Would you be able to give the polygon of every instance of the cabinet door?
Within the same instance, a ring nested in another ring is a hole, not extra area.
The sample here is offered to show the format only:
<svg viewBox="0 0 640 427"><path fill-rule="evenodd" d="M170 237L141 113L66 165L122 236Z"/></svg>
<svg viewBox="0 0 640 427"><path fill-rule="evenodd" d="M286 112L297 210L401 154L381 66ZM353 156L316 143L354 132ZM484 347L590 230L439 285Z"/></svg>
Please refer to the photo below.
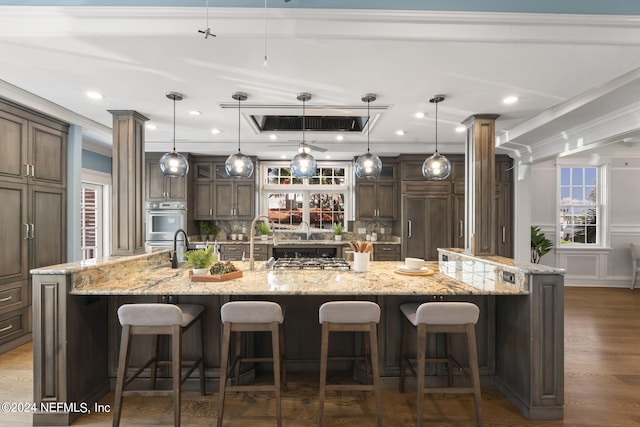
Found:
<svg viewBox="0 0 640 427"><path fill-rule="evenodd" d="M427 201L425 197L405 197L403 200L403 236L402 240L404 248L404 257L412 257L426 259L426 226L427 218L425 218L426 207Z"/></svg>
<svg viewBox="0 0 640 427"><path fill-rule="evenodd" d="M31 242L31 268L36 268L64 263L66 259L66 213L65 190L38 186L29 188L30 210L30 221L34 226Z"/></svg>
<svg viewBox="0 0 640 427"><path fill-rule="evenodd" d="M194 200L193 205L194 215L194 219L213 219L213 204L214 188L212 183L208 182L200 182L196 181L194 184Z"/></svg>
<svg viewBox="0 0 640 427"><path fill-rule="evenodd" d="M455 194L453 197L453 215L454 219L453 230L453 247L464 248L465 244L464 237L465 204L465 198L464 194Z"/></svg>
<svg viewBox="0 0 640 427"><path fill-rule="evenodd" d="M511 241L512 233L511 204L511 189L509 183L499 183L496 187L496 203L495 207L496 215L496 255L507 257L513 257L513 247Z"/></svg>
<svg viewBox="0 0 640 427"><path fill-rule="evenodd" d="M451 247L451 230L452 212L450 195L442 196L426 196L404 197L403 202L403 241L405 257L414 257L429 260L438 260L437 248L444 248Z"/></svg>
<svg viewBox="0 0 640 427"><path fill-rule="evenodd" d="M203 181L212 182L214 175L214 168L213 163L209 162L197 162L193 164L194 172L194 181Z"/></svg>
<svg viewBox="0 0 640 427"><path fill-rule="evenodd" d="M451 228L452 217L451 200L450 196L426 196L427 202L427 208L425 214L425 218L427 222L426 249L426 260L438 260L438 255L437 248L446 248L451 247Z"/></svg>
<svg viewBox="0 0 640 427"><path fill-rule="evenodd" d="M159 164L159 160L154 158L145 159L145 179L146 183L145 188L145 201L164 200L166 197L165 182L165 178L162 174Z"/></svg>
<svg viewBox="0 0 640 427"><path fill-rule="evenodd" d="M381 182L378 184L377 203L377 220L389 220L394 221L397 217L397 186L395 182Z"/></svg>
<svg viewBox="0 0 640 427"><path fill-rule="evenodd" d="M166 185L166 189L168 196L169 200L187 200L187 176L180 178L165 178Z"/></svg>
<svg viewBox="0 0 640 427"><path fill-rule="evenodd" d="M65 186L66 182L66 134L54 129L35 123L30 123L28 135L29 140L30 162L33 166L32 175L30 179L32 183L61 186Z"/></svg>
<svg viewBox="0 0 640 427"><path fill-rule="evenodd" d="M27 147L27 121L18 117L2 111L0 111L0 151L2 160L0 163L0 176L18 182L26 182Z"/></svg>
<svg viewBox="0 0 640 427"><path fill-rule="evenodd" d="M355 202L356 206L356 220L364 221L365 220L376 220L375 214L376 212L377 183L372 181L360 181L356 183L356 198Z"/></svg>
<svg viewBox="0 0 640 427"><path fill-rule="evenodd" d="M26 225L28 221L27 210L27 188L26 184L0 182L0 216L0 246L2 250L2 256L0 256L0 284L9 283L26 279L28 275L28 257L27 253L28 245L28 231Z"/></svg>
<svg viewBox="0 0 640 427"><path fill-rule="evenodd" d="M234 208L234 190L233 182L229 181L217 182L214 185L214 198L215 202L213 207L214 219L233 219Z"/></svg>
<svg viewBox="0 0 640 427"><path fill-rule="evenodd" d="M235 191L234 190L235 206L235 219L253 219L255 216L255 186L253 181L248 180L245 182L239 181L234 183Z"/></svg>

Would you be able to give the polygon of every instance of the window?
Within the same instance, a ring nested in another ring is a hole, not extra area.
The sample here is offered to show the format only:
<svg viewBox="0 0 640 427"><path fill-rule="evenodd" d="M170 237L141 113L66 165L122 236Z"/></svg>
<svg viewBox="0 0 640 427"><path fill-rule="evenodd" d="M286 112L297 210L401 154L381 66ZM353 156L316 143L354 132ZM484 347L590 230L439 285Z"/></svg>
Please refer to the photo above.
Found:
<svg viewBox="0 0 640 427"><path fill-rule="evenodd" d="M590 245L597 246L602 245L602 210L603 198L601 188L601 171L599 167L561 167L559 172L560 176L559 201L559 227L558 240L560 245Z"/></svg>
<svg viewBox="0 0 640 427"><path fill-rule="evenodd" d="M330 230L334 223L345 223L346 204L349 189L347 176L349 172L350 163L341 164L337 163L318 164L316 175L308 179L294 178L288 165L274 162L263 162L263 174L266 178L263 182L262 211L281 229L294 229L300 227L303 222L309 224L310 228Z"/></svg>

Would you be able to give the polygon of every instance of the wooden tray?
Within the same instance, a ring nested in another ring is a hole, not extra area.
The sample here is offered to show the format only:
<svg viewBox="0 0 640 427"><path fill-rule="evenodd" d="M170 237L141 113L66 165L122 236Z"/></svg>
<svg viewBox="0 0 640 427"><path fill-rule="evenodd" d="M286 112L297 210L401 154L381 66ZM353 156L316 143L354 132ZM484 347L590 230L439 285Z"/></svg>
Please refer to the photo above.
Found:
<svg viewBox="0 0 640 427"><path fill-rule="evenodd" d="M423 271L409 272L411 271L403 271L396 269L393 271L397 274L411 276L427 276L435 274L436 272L435 270L428 268L427 270Z"/></svg>
<svg viewBox="0 0 640 427"><path fill-rule="evenodd" d="M220 275L213 275L209 274L199 275L194 275L190 269L189 275L192 282L220 282L242 277L242 271L240 270Z"/></svg>

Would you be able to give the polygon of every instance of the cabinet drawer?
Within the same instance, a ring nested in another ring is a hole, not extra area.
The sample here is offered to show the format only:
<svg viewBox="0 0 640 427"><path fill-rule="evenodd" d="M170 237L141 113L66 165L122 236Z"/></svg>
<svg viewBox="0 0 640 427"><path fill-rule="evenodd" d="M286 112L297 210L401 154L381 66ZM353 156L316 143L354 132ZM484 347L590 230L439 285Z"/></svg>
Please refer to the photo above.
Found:
<svg viewBox="0 0 640 427"><path fill-rule="evenodd" d="M237 254L241 255L243 251L244 252L248 252L249 248L249 246L248 245L240 244L223 244L220 249L220 253L224 255L229 254Z"/></svg>
<svg viewBox="0 0 640 427"><path fill-rule="evenodd" d="M400 251L400 245L392 245L376 244L374 245L373 246L374 250L374 254L391 253L399 253Z"/></svg>
<svg viewBox="0 0 640 427"><path fill-rule="evenodd" d="M28 332L28 308L24 308L19 310L0 315L0 344L3 344L21 336Z"/></svg>
<svg viewBox="0 0 640 427"><path fill-rule="evenodd" d="M0 286L0 313L4 313L13 310L19 309L28 305L27 285L28 280L22 281Z"/></svg>
<svg viewBox="0 0 640 427"><path fill-rule="evenodd" d="M254 245L254 255L259 255L257 254L266 255L268 252L268 246L266 245Z"/></svg>

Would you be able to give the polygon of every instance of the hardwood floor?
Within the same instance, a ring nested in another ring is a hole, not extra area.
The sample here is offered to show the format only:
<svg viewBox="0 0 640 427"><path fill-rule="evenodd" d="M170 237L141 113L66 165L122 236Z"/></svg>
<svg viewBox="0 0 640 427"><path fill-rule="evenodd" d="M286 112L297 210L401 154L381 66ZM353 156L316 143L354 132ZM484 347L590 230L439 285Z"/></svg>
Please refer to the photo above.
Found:
<svg viewBox="0 0 640 427"><path fill-rule="evenodd" d="M565 292L565 416L563 421L528 422L495 389L484 387L482 409L485 426L605 426L609 427L640 426L640 290L568 287ZM283 394L283 425L290 427L317 426L317 411L318 379L316 375L290 373L289 391ZM29 344L0 356L0 402L32 402L32 367L31 348ZM375 422L375 409L372 395L360 392L329 393L326 405L325 426L373 426ZM272 395L268 393L228 394L224 426L258 427L275 425ZM473 426L473 408L470 397L443 396L425 397L425 426ZM148 398L125 398L122 426L172 426L171 399L162 397ZM415 426L415 390L401 394L394 390L382 390L384 425L391 427ZM204 397L190 390L183 395L182 426L205 426L214 424L217 411L217 392L213 391ZM3 413L0 417L0 426L18 427L31 425L31 414ZM73 426L111 426L111 413L96 413L80 418ZM114 394L108 394L100 402L111 405Z"/></svg>

